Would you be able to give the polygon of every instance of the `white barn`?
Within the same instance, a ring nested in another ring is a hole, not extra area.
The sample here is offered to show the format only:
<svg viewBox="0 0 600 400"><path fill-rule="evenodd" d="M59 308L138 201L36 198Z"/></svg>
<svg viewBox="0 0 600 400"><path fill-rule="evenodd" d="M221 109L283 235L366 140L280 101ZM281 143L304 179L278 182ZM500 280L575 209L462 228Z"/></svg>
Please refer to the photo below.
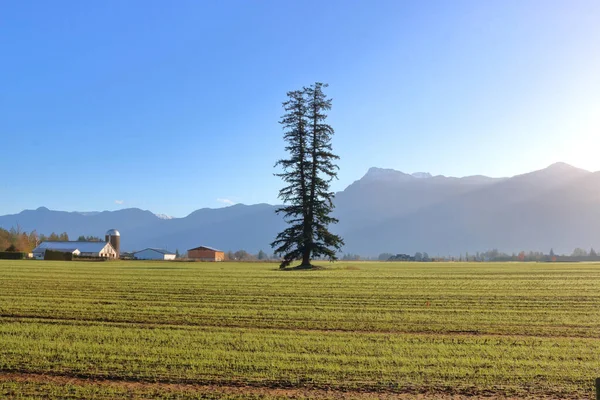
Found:
<svg viewBox="0 0 600 400"><path fill-rule="evenodd" d="M49 249L50 250L64 252L69 252L75 255L86 257L109 258L113 259L117 257L117 253L110 243L104 242L64 241L46 241L48 242L43 242L32 251L34 258L39 259L44 259L45 251Z"/></svg>
<svg viewBox="0 0 600 400"><path fill-rule="evenodd" d="M176 258L176 254L167 250L161 249L152 248L149 248L133 253L134 259L145 260L173 260Z"/></svg>

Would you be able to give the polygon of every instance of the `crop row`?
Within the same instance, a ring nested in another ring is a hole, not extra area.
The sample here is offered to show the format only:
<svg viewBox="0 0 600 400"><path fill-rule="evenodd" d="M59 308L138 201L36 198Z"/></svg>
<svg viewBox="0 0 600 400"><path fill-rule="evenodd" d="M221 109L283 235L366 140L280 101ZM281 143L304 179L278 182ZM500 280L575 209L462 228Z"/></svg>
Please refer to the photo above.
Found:
<svg viewBox="0 0 600 400"><path fill-rule="evenodd" d="M401 264L375 263L337 264L329 270L281 272L272 264L113 262L109 263L0 261L0 393L15 389L16 382L1 378L2 374L76 377L121 382L268 387L351 390L398 393L413 392L530 395L583 398L591 394L593 379L600 370L600 267L589 264ZM68 390L98 398L130 388L79 383ZM22 384L25 391L45 393L47 398L65 389L65 384L27 382ZM157 388L137 387L140 397ZM256 394L257 398L271 398L271 394Z"/></svg>
<svg viewBox="0 0 600 400"><path fill-rule="evenodd" d="M503 390L510 393L522 393L534 383L540 392L572 393L585 390L597 370L600 339L574 339L406 334L358 334L351 332L325 332L227 328L108 326L101 324L75 325L38 322L5 322L0 325L0 370L111 379L210 384L237 384L330 387L345 389L358 388L377 390L392 388L399 391L416 386L433 390L449 385L455 388L493 390L502 381Z"/></svg>
<svg viewBox="0 0 600 400"><path fill-rule="evenodd" d="M600 271L587 265L582 268L571 266L571 276L565 266L554 267L545 265L442 267L435 265L423 267L361 264L360 270L338 270L309 272L279 272L271 265L194 264L176 263L174 267L165 267L163 263L110 263L101 265L74 263L69 267L55 263L26 263L19 269L14 261L11 268L2 269L3 289L0 293L0 316L13 320L29 318L127 323L291 329L439 333L462 332L551 336L600 337Z"/></svg>

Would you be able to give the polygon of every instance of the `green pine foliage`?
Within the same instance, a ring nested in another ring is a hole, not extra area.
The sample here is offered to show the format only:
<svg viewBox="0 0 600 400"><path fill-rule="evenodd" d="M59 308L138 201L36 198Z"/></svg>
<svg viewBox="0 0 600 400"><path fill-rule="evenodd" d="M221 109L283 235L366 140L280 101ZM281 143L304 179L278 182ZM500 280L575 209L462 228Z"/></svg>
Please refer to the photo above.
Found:
<svg viewBox="0 0 600 400"><path fill-rule="evenodd" d="M280 190L279 197L285 205L277 209L277 213L282 213L289 226L279 234L271 245L277 254L283 256L281 268L288 267L294 260L302 260L301 266L306 267L310 266L310 259L316 257L325 257L332 261L337 259L336 253L343 247L343 239L329 231L329 225L339 221L329 215L334 208L333 201L334 193L330 191L330 182L337 177L338 166L334 163L340 158L332 152L331 142L334 131L332 127L326 123L327 111L331 109L332 103L322 90L328 85L318 82L308 87L287 93L288 100L282 104L286 113L279 122L283 125L286 148L290 158L279 160L275 166L283 168L283 172L277 174L287 185Z"/></svg>

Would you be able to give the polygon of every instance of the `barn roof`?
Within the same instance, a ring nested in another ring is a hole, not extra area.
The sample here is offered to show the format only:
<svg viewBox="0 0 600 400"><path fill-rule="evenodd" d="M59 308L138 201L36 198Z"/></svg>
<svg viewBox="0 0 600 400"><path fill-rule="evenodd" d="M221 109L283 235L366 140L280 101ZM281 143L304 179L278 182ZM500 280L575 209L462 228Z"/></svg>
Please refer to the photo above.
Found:
<svg viewBox="0 0 600 400"><path fill-rule="evenodd" d="M104 249L107 245L110 246L110 244L105 242L98 242L76 241L46 241L48 242L43 242L32 251L37 252L47 249L53 250L76 249L83 253L98 253Z"/></svg>
<svg viewBox="0 0 600 400"><path fill-rule="evenodd" d="M77 248L50 248L50 250L58 252L71 253L72 253L78 250ZM49 249L46 248L37 248L32 251L36 253L42 251L44 252Z"/></svg>
<svg viewBox="0 0 600 400"><path fill-rule="evenodd" d="M222 251L217 249L206 246L198 246L200 247L193 248L188 250L188 251L197 250L208 250L218 252L222 252Z"/></svg>
<svg viewBox="0 0 600 400"><path fill-rule="evenodd" d="M177 254L168 250L155 248L147 248L142 250L132 253L134 254L134 255L143 251L149 250L157 252L162 254L169 255L173 255Z"/></svg>

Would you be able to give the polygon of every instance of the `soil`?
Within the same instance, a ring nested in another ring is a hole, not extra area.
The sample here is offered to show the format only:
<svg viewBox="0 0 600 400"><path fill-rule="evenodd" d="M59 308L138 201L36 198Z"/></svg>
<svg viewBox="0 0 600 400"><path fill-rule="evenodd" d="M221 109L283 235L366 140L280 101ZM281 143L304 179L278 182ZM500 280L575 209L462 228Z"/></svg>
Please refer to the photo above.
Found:
<svg viewBox="0 0 600 400"><path fill-rule="evenodd" d="M219 394L233 396L237 395L268 396L295 399L358 399L371 400L375 399L388 400L394 399L405 400L471 400L475 399L494 400L511 400L524 399L555 400L569 398L562 396L536 394L523 397L514 397L491 393L464 393L458 394L438 392L432 393L396 393L381 391L374 392L362 390L319 389L298 387L294 388L283 388L263 386L233 385L170 383L134 381L111 379L85 378L61 375L11 372L0 372L0 386L4 382L44 384L50 383L56 385L102 386L122 389L133 394L146 392L163 393L167 395L176 395L180 398L185 398L185 394L196 396L204 394L218 397ZM571 399L579 399L582 397L571 397Z"/></svg>

